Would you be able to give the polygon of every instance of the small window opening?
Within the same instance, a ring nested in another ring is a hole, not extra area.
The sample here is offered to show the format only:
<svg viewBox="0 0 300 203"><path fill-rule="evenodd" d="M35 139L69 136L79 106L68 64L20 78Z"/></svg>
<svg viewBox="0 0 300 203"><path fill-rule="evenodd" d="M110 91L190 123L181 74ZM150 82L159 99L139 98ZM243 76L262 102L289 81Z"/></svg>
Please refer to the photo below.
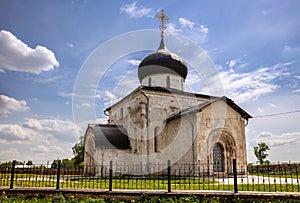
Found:
<svg viewBox="0 0 300 203"><path fill-rule="evenodd" d="M170 76L167 76L166 81L166 87L169 88L170 88Z"/></svg>

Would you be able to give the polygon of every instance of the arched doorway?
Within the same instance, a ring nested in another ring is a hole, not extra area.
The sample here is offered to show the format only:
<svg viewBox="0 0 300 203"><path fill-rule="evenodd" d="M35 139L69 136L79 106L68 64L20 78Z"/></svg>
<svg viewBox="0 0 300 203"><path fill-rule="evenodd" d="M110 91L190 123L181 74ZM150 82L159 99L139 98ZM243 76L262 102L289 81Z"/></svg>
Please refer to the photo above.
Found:
<svg viewBox="0 0 300 203"><path fill-rule="evenodd" d="M222 144L218 142L214 144L213 153L213 164L214 162L213 168L214 172L224 172L224 148Z"/></svg>

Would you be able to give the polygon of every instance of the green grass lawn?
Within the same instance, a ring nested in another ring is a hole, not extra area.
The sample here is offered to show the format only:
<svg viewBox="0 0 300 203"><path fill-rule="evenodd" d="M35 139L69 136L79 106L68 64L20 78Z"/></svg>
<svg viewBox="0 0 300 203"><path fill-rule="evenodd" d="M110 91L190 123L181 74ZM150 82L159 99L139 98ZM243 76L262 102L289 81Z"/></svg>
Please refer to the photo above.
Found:
<svg viewBox="0 0 300 203"><path fill-rule="evenodd" d="M112 189L127 189L150 190L168 190L168 182L166 178L155 179L145 178L116 178L112 180ZM171 179L171 190L222 190L233 191L233 185L228 184L224 184L216 179L180 179ZM109 189L109 178L83 178L79 176L61 176L59 188L78 188L101 189ZM19 174L15 176L14 183L14 187L56 187L56 176L44 175L31 176L28 174ZM294 182L294 185L281 183L273 184L262 183L258 184L247 184L245 181L245 184L238 184L238 191L255 191L278 192L276 191L285 192L299 192L300 187L298 183ZM0 175L0 186L10 186L10 176ZM274 174L274 178L278 176L284 179L280 174ZM287 178L293 177L293 174L288 174ZM269 176L262 176L272 178L270 174Z"/></svg>
<svg viewBox="0 0 300 203"><path fill-rule="evenodd" d="M181 197L150 198L146 195L142 195L138 198L134 199L125 199L116 200L113 198L108 197L107 199L83 198L85 199L76 198L72 196L67 197L62 194L56 195L52 195L48 197L27 197L23 196L17 197L7 197L4 192L0 197L1 203L29 203L33 202L50 203L54 202L61 203L59 202L70 203L111 203L115 203L119 202L128 203L219 203L223 202L227 203L244 202L249 202L253 203L266 202L271 203L280 202L284 203L286 202L290 202L289 200L277 199L276 198L257 200L245 199L241 199L238 197L220 197L216 196L210 197L204 196L206 195L200 196L192 195Z"/></svg>

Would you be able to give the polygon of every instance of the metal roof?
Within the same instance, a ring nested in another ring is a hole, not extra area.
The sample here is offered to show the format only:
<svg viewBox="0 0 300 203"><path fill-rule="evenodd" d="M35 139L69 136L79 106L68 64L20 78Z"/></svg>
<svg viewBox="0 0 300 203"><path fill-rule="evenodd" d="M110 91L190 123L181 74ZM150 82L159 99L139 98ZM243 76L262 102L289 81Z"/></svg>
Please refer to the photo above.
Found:
<svg viewBox="0 0 300 203"><path fill-rule="evenodd" d="M130 144L128 137L127 131L123 126L117 125L107 125L97 124L95 125L90 125L89 127L93 130L95 137L95 147L97 148L114 149L112 148L123 149L131 149Z"/></svg>
<svg viewBox="0 0 300 203"><path fill-rule="evenodd" d="M230 99L225 96L224 96L222 97L215 98L207 102L204 102L200 104L183 110L173 115L166 119L166 121L170 121L190 114L202 111L202 109L208 106L217 101L219 101L221 100L228 104L231 107L240 114L243 118L248 119L253 117L250 115L236 104Z"/></svg>
<svg viewBox="0 0 300 203"><path fill-rule="evenodd" d="M187 75L188 71L186 62L180 57L174 53L170 52L166 47L163 38L162 39L158 50L144 58L140 64L139 63L138 76L140 81L147 76L152 74L163 73L174 73L178 74L185 79Z"/></svg>

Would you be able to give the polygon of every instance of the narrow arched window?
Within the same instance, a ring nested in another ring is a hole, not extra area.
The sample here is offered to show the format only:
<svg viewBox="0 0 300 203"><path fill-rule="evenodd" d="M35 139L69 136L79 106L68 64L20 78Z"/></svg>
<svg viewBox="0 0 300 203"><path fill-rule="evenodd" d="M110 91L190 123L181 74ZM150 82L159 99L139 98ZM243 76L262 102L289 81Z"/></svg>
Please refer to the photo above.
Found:
<svg viewBox="0 0 300 203"><path fill-rule="evenodd" d="M170 76L167 76L166 79L166 87L169 88L170 88Z"/></svg>
<svg viewBox="0 0 300 203"><path fill-rule="evenodd" d="M123 119L123 108L121 108L120 111L120 118Z"/></svg>
<svg viewBox="0 0 300 203"><path fill-rule="evenodd" d="M152 80L151 76L150 78L149 76L148 82L148 86L151 86Z"/></svg>
<svg viewBox="0 0 300 203"><path fill-rule="evenodd" d="M158 152L159 151L158 146L158 128L157 126L154 130L154 152Z"/></svg>

